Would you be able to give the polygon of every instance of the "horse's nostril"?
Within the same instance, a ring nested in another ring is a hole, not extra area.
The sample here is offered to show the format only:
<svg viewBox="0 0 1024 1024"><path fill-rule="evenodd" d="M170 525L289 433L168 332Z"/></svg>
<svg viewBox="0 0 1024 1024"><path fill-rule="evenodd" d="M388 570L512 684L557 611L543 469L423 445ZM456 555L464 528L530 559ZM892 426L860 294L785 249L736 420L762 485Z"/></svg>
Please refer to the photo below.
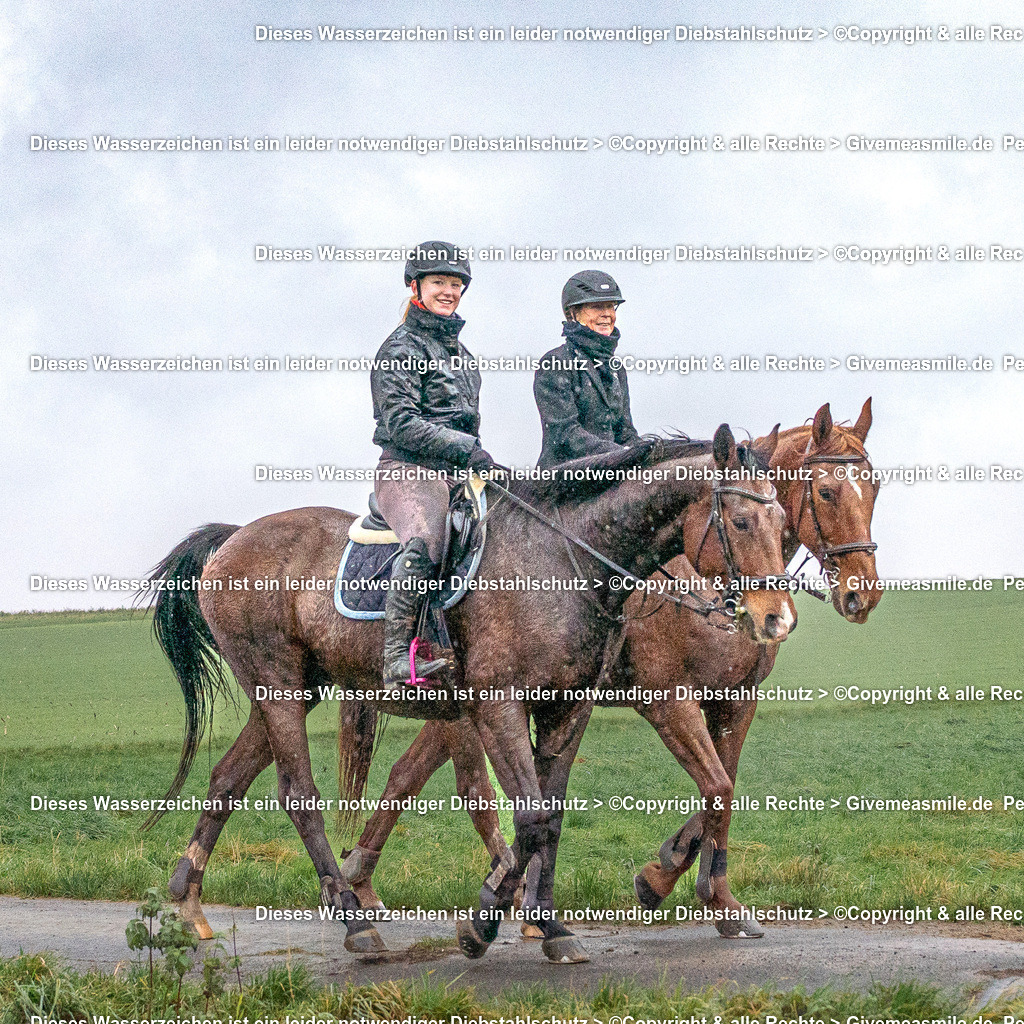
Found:
<svg viewBox="0 0 1024 1024"><path fill-rule="evenodd" d="M764 623L764 631L769 637L774 638L778 636L780 631L780 616L770 613L765 616Z"/></svg>
<svg viewBox="0 0 1024 1024"><path fill-rule="evenodd" d="M861 600L858 593L851 591L846 594L844 598L844 609L846 614L853 615L860 611L861 607Z"/></svg>

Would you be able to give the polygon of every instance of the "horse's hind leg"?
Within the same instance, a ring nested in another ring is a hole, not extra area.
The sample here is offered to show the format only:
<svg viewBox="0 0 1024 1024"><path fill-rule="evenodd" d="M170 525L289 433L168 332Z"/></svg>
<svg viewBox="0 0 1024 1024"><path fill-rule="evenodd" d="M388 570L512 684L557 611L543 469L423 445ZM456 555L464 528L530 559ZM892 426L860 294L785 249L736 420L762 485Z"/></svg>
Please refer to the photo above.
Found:
<svg viewBox="0 0 1024 1024"><path fill-rule="evenodd" d="M496 857L500 859L506 856L509 848L501 829L497 811L493 809L496 794L490 780L484 748L476 731L467 721L441 722L455 769L457 793L471 806L468 812L475 828L492 858Z"/></svg>
<svg viewBox="0 0 1024 1024"><path fill-rule="evenodd" d="M280 803L294 824L318 874L321 888L321 904L335 910L336 918L345 921L347 931L344 947L352 953L371 953L387 949L373 924L363 916L357 898L339 868L333 852L327 840L319 793L313 779L306 726L306 708L303 701L260 701L259 705L278 772Z"/></svg>
<svg viewBox="0 0 1024 1024"><path fill-rule="evenodd" d="M241 800L254 780L273 760L269 741L260 715L254 709L241 732L225 755L213 769L208 792L211 809L202 812L191 839L168 884L169 893L179 902L179 913L202 940L212 938L213 933L202 910L201 897L203 878L207 863L219 836L231 813L235 801Z"/></svg>
<svg viewBox="0 0 1024 1024"><path fill-rule="evenodd" d="M503 858L509 848L500 830L497 812L490 807L496 796L489 779L484 751L478 735L468 722L431 721L426 723L407 750L393 767L379 807L367 823L356 846L341 867L363 907L384 907L372 886L371 877L381 852L401 813L393 808L406 798L418 795L429 778L451 757L455 766L457 793L471 806L468 813L492 857Z"/></svg>
<svg viewBox="0 0 1024 1024"><path fill-rule="evenodd" d="M440 722L431 721L425 724L409 747L392 768L380 804L366 824L355 847L340 867L342 872L352 886L363 908L383 908L383 903L372 888L372 876L381 852L401 814L401 810L396 809L405 798L418 795L427 781L452 755Z"/></svg>
<svg viewBox="0 0 1024 1024"><path fill-rule="evenodd" d="M570 712L549 720L549 715L542 712L535 715L537 737L534 758L543 798L553 808L549 813L545 843L530 865L523 908L527 921L533 911L537 916L535 921L543 935L543 952L553 963L576 963L589 961L586 949L556 916L553 895L556 859L564 812L564 805L570 771L592 711L592 705L580 702Z"/></svg>
<svg viewBox="0 0 1024 1024"><path fill-rule="evenodd" d="M419 732L413 742L393 767L379 805L365 826L356 845L341 866L341 871L352 886L362 907L383 909L384 905L373 889L372 876L381 852L402 812L397 808L403 799L418 795L426 781L448 760L450 753L438 722L428 722Z"/></svg>

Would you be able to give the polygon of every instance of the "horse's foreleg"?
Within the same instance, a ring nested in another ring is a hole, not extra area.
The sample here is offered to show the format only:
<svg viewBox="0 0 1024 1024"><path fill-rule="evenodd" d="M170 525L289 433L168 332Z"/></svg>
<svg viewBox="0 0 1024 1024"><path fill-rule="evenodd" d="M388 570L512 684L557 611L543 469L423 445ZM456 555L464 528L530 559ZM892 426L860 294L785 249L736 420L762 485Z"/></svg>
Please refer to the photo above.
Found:
<svg viewBox="0 0 1024 1024"><path fill-rule="evenodd" d="M211 809L203 811L189 843L168 884L169 893L179 902L179 913L202 940L212 938L213 933L202 910L201 897L204 872L217 840L233 809L244 796L252 782L274 760L261 716L253 710L243 729L226 754L213 769L208 794Z"/></svg>
<svg viewBox="0 0 1024 1024"><path fill-rule="evenodd" d="M432 721L425 724L407 750L392 768L379 806L366 824L355 847L341 866L341 871L352 886L362 907L383 908L383 903L372 888L372 876L381 852L401 814L400 810L394 809L404 798L417 796L427 781L451 756L450 741L442 722Z"/></svg>
<svg viewBox="0 0 1024 1024"><path fill-rule="evenodd" d="M662 848L660 860L650 862L635 878L634 885L638 899L647 909L655 909L669 895L680 878L701 855L702 863L697 885L698 896L705 902L711 901L716 881L715 850L709 845L720 832L720 822L724 815L727 827L733 793L733 783L721 762L697 701L674 701L644 709L644 713L668 749L697 785L703 805Z"/></svg>
<svg viewBox="0 0 1024 1024"><path fill-rule="evenodd" d="M564 812L564 806L570 772L593 709L593 703L579 702L568 713L551 722L543 713L535 716L537 734L534 758L543 798L553 809L548 812L546 835L538 855L531 864L523 906L527 919L534 917L544 937L543 952L554 963L576 963L589 961L586 950L558 918L555 911L553 892L557 854Z"/></svg>
<svg viewBox="0 0 1024 1024"><path fill-rule="evenodd" d="M320 803L320 796L313 779L306 726L306 707L301 701L265 701L259 703L277 768L280 804L294 824L320 878L322 905L333 909L346 926L345 946L350 952L363 953L377 952L386 948L377 930L361 910L358 899L340 870L327 838Z"/></svg>
<svg viewBox="0 0 1024 1024"><path fill-rule="evenodd" d="M735 783L742 746L757 708L756 700L717 703L707 709L707 724L721 762L730 779ZM729 909L729 917L716 919L716 926L722 935L729 938L760 937L764 934L762 928L746 914L739 920L732 918L737 908L743 909L731 892L726 875L726 863L731 806L717 823L716 831L711 835L715 842L714 890L713 909Z"/></svg>

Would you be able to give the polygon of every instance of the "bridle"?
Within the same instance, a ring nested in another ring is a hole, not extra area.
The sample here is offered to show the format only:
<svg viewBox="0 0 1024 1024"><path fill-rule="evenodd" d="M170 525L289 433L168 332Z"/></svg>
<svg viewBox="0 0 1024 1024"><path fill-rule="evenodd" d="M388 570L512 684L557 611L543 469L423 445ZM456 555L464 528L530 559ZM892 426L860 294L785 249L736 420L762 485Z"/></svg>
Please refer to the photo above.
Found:
<svg viewBox="0 0 1024 1024"><path fill-rule="evenodd" d="M798 512L794 522L794 531L798 536L805 509L809 509L815 533L816 549L808 548L808 553L793 575L797 575L811 557L817 558L822 568L826 581L829 585L829 596L814 590L807 591L823 601L831 599L835 589L830 573L838 574L839 568L835 561L836 557L857 552L874 553L879 545L872 541L856 541L830 546L824 537L815 501L813 487L813 470L806 475ZM868 454L810 455L813 438L813 432L808 441L801 467L810 470L814 465L855 464L869 461Z"/></svg>
<svg viewBox="0 0 1024 1024"><path fill-rule="evenodd" d="M766 505L774 504L777 499L777 490L773 485L770 494L760 494L734 485L721 485L716 482L711 495L711 510L693 564L695 569L700 572L699 565L700 557L713 525L722 549L726 570L726 595L723 600L736 616L743 612L742 595L746 590L757 590L778 589L779 583L787 584L791 579L788 573L775 574L754 578L744 576L737 566L728 532L722 497L726 494L733 494ZM741 581L746 585L740 586Z"/></svg>

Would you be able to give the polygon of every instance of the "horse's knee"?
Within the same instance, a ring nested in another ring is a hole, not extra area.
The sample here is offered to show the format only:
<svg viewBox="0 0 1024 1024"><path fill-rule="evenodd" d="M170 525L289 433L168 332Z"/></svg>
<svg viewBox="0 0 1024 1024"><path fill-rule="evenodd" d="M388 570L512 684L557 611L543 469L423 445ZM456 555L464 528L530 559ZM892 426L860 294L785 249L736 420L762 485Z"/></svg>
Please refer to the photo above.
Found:
<svg viewBox="0 0 1024 1024"><path fill-rule="evenodd" d="M517 812L514 819L516 842L522 854L532 853L544 847L549 840L552 820L552 816L547 810ZM529 861L529 856L524 857L524 863Z"/></svg>
<svg viewBox="0 0 1024 1024"><path fill-rule="evenodd" d="M728 776L723 773L720 777L713 779L711 784L703 795L707 802L708 811L715 815L731 808L734 792L734 787Z"/></svg>
<svg viewBox="0 0 1024 1024"><path fill-rule="evenodd" d="M475 774L462 776L458 774L456 780L458 794L465 801L473 800L477 801L481 800L491 802L495 800L496 794L485 771L479 775Z"/></svg>

